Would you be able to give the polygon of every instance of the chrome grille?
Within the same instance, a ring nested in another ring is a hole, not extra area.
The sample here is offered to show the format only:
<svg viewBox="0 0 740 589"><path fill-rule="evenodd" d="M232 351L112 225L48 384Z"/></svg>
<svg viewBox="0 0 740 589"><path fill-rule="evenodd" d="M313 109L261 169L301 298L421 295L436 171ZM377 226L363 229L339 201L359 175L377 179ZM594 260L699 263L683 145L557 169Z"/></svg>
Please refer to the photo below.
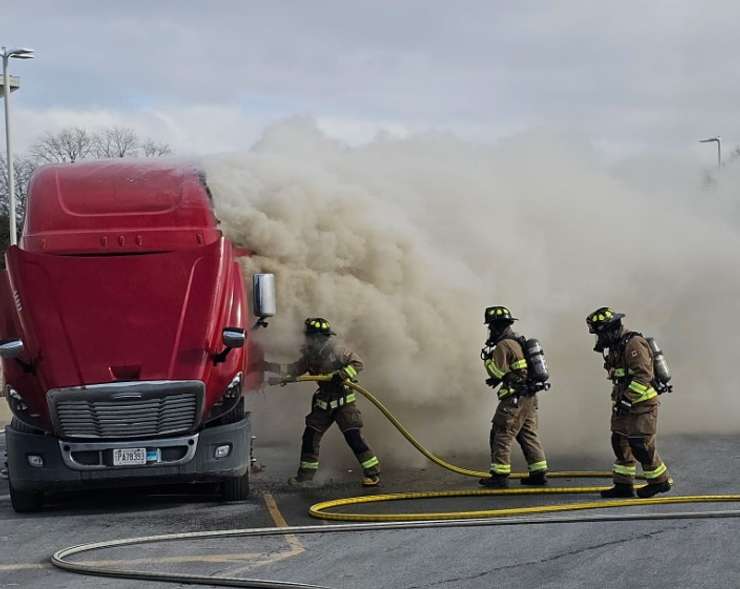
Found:
<svg viewBox="0 0 740 589"><path fill-rule="evenodd" d="M117 439L151 437L182 432L192 431L198 425L200 402L202 395L202 382L194 387L191 380L187 382L190 386L177 387L178 383L170 381L159 383L133 383L90 386L85 389L60 389L50 392L49 396L53 419L58 433L63 438L106 438Z"/></svg>

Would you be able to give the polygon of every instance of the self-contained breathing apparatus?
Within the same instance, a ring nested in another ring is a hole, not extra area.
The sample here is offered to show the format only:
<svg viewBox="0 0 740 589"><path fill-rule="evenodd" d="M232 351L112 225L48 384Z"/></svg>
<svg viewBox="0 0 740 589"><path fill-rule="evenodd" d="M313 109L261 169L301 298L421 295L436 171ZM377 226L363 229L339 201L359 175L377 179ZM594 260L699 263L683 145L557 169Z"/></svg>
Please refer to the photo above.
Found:
<svg viewBox="0 0 740 589"><path fill-rule="evenodd" d="M658 395L673 392L670 368L663 352L653 337L645 337L640 332L630 331L621 336L617 345L619 350L623 351L628 341L636 336L644 337L649 347L653 365L653 379L651 385ZM615 385L622 385L625 390L631 379L626 365L613 372L610 378ZM634 404L623 394L615 401L614 412L618 415L627 414ZM604 357L605 367L607 366L608 348L600 351Z"/></svg>
<svg viewBox="0 0 740 589"><path fill-rule="evenodd" d="M515 402L517 396L533 395L541 391L547 390L551 387L549 371L543 349L539 341L534 338L528 339L522 336L505 336L495 341L489 339L481 350L481 358L484 362L491 359L495 346L506 339L515 341L521 346L527 366L527 380L523 382L506 382L507 378L511 373L507 374L504 378L504 385L515 391ZM490 386L496 386L500 383L495 379L490 378L485 381Z"/></svg>

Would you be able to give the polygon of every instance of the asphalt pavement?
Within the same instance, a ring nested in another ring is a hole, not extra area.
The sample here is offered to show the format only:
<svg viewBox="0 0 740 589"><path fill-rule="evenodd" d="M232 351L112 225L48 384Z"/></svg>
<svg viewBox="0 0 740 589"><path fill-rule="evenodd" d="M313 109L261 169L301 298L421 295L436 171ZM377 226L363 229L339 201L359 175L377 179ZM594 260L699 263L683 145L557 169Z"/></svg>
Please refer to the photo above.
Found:
<svg viewBox="0 0 740 589"><path fill-rule="evenodd" d="M617 588L740 587L740 521L730 519L568 524L392 531L179 542L105 550L83 556L106 566L265 578L318 584L335 588L380 589L515 587L613 587ZM0 587L65 588L96 588L173 587L168 584L85 577L54 569L48 562L49 554L64 546L126 537L200 530L318 524L307 515L308 506L319 500L363 494L357 483L357 470L349 459L338 458L323 471L317 489L295 490L285 483L295 464L295 447L258 448L258 458L267 468L253 477L253 498L237 504L219 503L212 487L111 490L55 496L41 513L15 515L9 503L7 482L0 479ZM740 493L740 436L663 437L659 447L676 480L675 494ZM476 488L476 482L433 467L385 471L383 491ZM425 509L451 510L583 500L579 497L482 498L450 499L376 506L381 511ZM610 465L610 455L585 461L569 456L550 456L550 461L562 469L602 469ZM629 507L630 513L695 509L690 506ZM467 458L468 465L484 464L484 455ZM593 484L585 479L557 482L572 485ZM697 509L720 509L729 505L704 505Z"/></svg>

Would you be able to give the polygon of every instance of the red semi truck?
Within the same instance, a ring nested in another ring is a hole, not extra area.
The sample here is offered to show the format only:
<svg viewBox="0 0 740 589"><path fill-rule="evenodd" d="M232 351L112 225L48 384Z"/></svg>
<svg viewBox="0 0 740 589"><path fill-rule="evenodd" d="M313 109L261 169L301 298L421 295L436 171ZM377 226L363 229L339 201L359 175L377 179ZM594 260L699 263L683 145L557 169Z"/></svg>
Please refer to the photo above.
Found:
<svg viewBox="0 0 740 589"><path fill-rule="evenodd" d="M44 166L35 172L30 184L22 241L5 252L6 270L0 276L0 347L7 399L14 417L5 432L11 501L16 511L34 511L42 506L45 492L60 489L220 481L223 500L240 500L249 493L250 429L242 391L257 388L261 379L261 351L245 336L275 312L274 276L255 273L252 283L253 309L248 309L242 271L236 257L242 253L220 232L204 174L191 165L151 160L121 160Z"/></svg>

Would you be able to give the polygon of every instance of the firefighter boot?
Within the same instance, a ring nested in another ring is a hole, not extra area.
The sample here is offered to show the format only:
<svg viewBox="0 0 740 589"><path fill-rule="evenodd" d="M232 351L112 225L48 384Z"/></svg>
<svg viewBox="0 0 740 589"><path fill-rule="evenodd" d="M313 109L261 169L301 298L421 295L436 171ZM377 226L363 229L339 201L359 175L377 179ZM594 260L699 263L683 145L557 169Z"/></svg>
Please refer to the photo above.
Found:
<svg viewBox="0 0 740 589"><path fill-rule="evenodd" d="M295 477L289 477L288 484L293 487L310 488L315 486L315 483L313 481L313 473L307 473L304 471L300 470Z"/></svg>
<svg viewBox="0 0 740 589"><path fill-rule="evenodd" d="M380 485L380 476L377 474L364 474L362 478L361 483L363 487L376 487Z"/></svg>
<svg viewBox="0 0 740 589"><path fill-rule="evenodd" d="M520 482L522 485L535 486L543 486L548 484L546 476L546 470L541 470L530 473L528 476L521 479Z"/></svg>
<svg viewBox="0 0 740 589"><path fill-rule="evenodd" d="M661 483L649 484L641 488L637 489L637 495L641 498L648 498L652 497L657 494L661 493L665 493L671 490L673 481L670 479Z"/></svg>
<svg viewBox="0 0 740 589"><path fill-rule="evenodd" d="M489 478L483 478L479 479L479 485L489 488L508 488L508 475L505 475L492 473Z"/></svg>
<svg viewBox="0 0 740 589"><path fill-rule="evenodd" d="M601 491L600 495L603 498L634 498L634 490L632 484L622 483L614 483L613 487L609 489Z"/></svg>

